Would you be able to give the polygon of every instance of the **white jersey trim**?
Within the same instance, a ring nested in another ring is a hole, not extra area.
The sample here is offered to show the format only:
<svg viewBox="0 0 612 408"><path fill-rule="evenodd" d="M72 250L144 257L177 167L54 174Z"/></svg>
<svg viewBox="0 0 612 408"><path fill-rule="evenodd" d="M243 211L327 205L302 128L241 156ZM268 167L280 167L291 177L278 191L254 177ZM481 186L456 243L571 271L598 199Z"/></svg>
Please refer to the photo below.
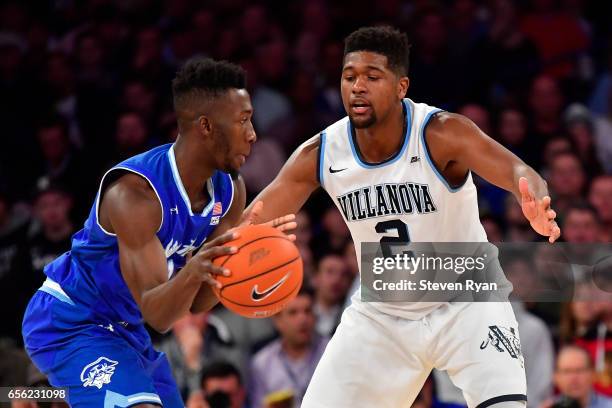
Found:
<svg viewBox="0 0 612 408"><path fill-rule="evenodd" d="M227 213L231 207L232 206L235 192L234 182L233 181L231 175L227 174L227 175L229 179L231 190L231 197L228 205L224 212L222 213L221 218L223 218Z"/></svg>
<svg viewBox="0 0 612 408"><path fill-rule="evenodd" d="M190 216L194 216L190 200L186 191L179 173L174 152L174 143L168 151L168 157L170 162L170 166L172 171L173 178L183 200L188 210ZM210 200L207 206L203 210L201 214L204 217L208 215L214 204L214 187L210 178L207 181L207 190L210 196Z"/></svg>
<svg viewBox="0 0 612 408"><path fill-rule="evenodd" d="M162 213L161 220L159 227L156 232L160 231L163 225L164 215L164 210L162 201L160 195L151 181L147 176L133 169L121 166L117 166L110 169L104 174L100 183L98 194L96 200L96 222L99 228L107 235L114 237L117 235L108 231L100 224L99 217L99 208L102 189L105 179L107 175L114 171L119 170L124 170L138 175L144 178L149 184L155 193L159 201Z"/></svg>

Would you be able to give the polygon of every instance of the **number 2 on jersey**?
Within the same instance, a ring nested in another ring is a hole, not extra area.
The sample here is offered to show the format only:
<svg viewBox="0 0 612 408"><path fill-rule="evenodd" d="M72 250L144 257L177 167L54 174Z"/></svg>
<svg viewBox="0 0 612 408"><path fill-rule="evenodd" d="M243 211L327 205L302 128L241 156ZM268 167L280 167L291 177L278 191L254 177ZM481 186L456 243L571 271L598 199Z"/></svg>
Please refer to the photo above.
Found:
<svg viewBox="0 0 612 408"><path fill-rule="evenodd" d="M382 253L384 257L393 257L391 249L394 244L400 244L407 245L410 241L407 225L402 221L398 219L383 221L376 224L375 229L378 234L391 232L395 230L398 236L393 236L385 235L381 237L380 241Z"/></svg>

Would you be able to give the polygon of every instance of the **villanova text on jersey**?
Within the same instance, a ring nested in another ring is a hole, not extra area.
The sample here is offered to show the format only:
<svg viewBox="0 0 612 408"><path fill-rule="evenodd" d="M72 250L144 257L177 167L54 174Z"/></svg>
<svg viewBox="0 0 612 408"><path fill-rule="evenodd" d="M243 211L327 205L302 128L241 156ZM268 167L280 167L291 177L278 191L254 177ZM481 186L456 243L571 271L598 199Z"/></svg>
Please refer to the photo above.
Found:
<svg viewBox="0 0 612 408"><path fill-rule="evenodd" d="M390 183L364 187L336 197L340 208L344 216L347 221L354 221L390 215L412 214L414 213L425 214L437 211L427 184L422 184L407 182L405 183Z"/></svg>

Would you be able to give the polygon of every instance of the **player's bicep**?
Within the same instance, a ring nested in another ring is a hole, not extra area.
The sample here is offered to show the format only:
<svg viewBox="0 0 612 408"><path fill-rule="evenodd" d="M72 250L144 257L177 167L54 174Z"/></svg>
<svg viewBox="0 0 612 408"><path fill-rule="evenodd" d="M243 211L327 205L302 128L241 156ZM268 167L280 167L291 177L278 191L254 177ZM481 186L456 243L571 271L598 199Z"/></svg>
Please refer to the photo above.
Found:
<svg viewBox="0 0 612 408"><path fill-rule="evenodd" d="M516 167L525 165L519 158L503 146L480 130L472 121L460 115L445 113L440 115L437 121L438 129L434 134L439 138L439 144L444 146L447 153L445 159L450 162L456 162L461 166L474 172L489 182L509 191L513 191L515 186L514 178Z"/></svg>
<svg viewBox="0 0 612 408"><path fill-rule="evenodd" d="M141 297L147 291L167 281L167 271L165 253L156 233L161 221L161 208L159 202L153 192L148 190L148 186L131 177L125 177L109 187L102 200L100 211L104 213L117 237L121 273L136 302L140 305Z"/></svg>

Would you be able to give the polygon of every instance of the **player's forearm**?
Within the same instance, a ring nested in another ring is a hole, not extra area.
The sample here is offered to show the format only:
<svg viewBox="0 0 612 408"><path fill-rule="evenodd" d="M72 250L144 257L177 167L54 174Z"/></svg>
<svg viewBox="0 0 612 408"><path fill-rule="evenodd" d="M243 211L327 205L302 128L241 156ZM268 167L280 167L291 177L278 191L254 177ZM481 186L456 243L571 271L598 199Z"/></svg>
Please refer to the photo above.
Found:
<svg viewBox="0 0 612 408"><path fill-rule="evenodd" d="M146 322L153 328L161 333L167 332L177 320L186 314L190 309L196 295L201 285L201 281L181 270L174 279L168 281L145 292L141 298L141 312Z"/></svg>
<svg viewBox="0 0 612 408"><path fill-rule="evenodd" d="M536 199L541 199L549 194L546 181L531 167L521 161L521 162L514 165L513 186L512 192L518 201L521 202L521 194L519 190L519 180L521 177L525 177L529 183L530 186Z"/></svg>
<svg viewBox="0 0 612 408"><path fill-rule="evenodd" d="M263 209L258 219L258 223L264 223L288 214L296 214L302 207L312 192L316 189L316 185L311 186L304 183L293 183L289 185L282 183L278 183L274 182L263 190L251 203L245 211L250 211L255 203L259 201L263 202Z"/></svg>
<svg viewBox="0 0 612 408"><path fill-rule="evenodd" d="M198 313L211 310L219 301L217 297L214 293L211 287L207 283L203 283L198 291L190 308L190 313Z"/></svg>

